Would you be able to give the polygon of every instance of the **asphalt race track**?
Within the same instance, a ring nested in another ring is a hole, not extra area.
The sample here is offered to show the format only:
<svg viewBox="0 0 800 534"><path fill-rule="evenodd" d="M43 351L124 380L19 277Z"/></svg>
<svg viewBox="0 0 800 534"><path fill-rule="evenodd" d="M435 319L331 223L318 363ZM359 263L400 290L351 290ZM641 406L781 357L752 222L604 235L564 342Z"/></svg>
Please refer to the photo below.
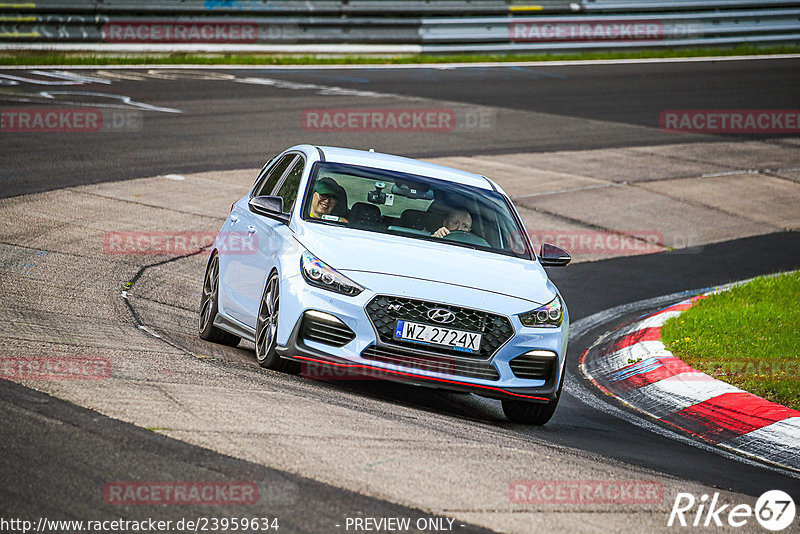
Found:
<svg viewBox="0 0 800 534"><path fill-rule="evenodd" d="M0 153L2 196L23 194L85 183L153 176L164 172L187 173L201 171L260 167L269 156L300 139L307 143L372 148L416 157L486 154L485 153L537 152L727 140L709 135L675 135L658 130L660 111L668 109L796 109L799 99L800 72L796 59L743 62L612 65L602 67L492 67L475 69L326 69L321 71L272 70L211 70L194 74L161 68L150 75L141 71L113 71L114 76L99 77L98 69L84 72L114 84L89 83L80 86L50 86L41 84L43 81L60 82L65 80L21 71L6 71L6 75L24 77L39 82L0 86L4 107L27 101L29 105L52 105L54 101L120 104L119 94L147 104L182 110L179 120L172 113L146 112L140 127L80 135L55 135L43 139L40 134L20 133L3 137L3 151ZM310 132L302 129L300 111L330 105L379 107L383 104L394 107L419 105L415 98L434 98L480 110L480 106L493 106L503 111L497 115L497 127L449 134L398 135L392 132ZM245 81L231 82L225 79L235 77ZM104 93L106 97L78 93ZM117 78L140 78L142 81Z"/></svg>
<svg viewBox="0 0 800 534"><path fill-rule="evenodd" d="M800 474L720 452L635 415L593 389L577 370L578 355L614 326L672 301L654 299L800 266L800 233L795 222L769 221L769 228L659 253L580 262L549 273L569 304L572 325L566 393L552 421L543 428L511 426L489 400L381 382L315 382L261 370L246 343L238 349L209 345L193 333L194 305L202 276L203 257L122 257L115 266L98 266L109 258L80 248L91 240L68 225L71 217L101 235L122 220L127 229L197 221L198 228L218 229L241 185L273 154L299 142L367 148L426 159L597 151L630 151L648 147L721 147L717 165L740 146L758 147L761 160L740 172L777 178L794 187L800 182L798 134L719 135L666 132L658 127L664 109L800 109L800 58L767 60L605 65L322 69L162 69L0 70L0 109L65 106L99 109L120 120L97 132L1 132L0 191L3 230L0 244L1 356L63 350L70 354L107 352L122 361L123 379L96 391L71 385L0 382L0 517L95 519L242 515L240 506L113 506L96 489L113 480L177 480L258 481L261 499L246 515L280 517L281 532L345 532L345 517L455 517L456 531L631 532L643 528L664 532L675 491L724 491L732 501L780 488L800 503ZM524 508L512 506L506 497L509 481L532 479L531 473L549 479L641 477L662 481L664 501L653 508L572 505ZM458 120L452 132L318 131L303 118L309 110L396 107L449 109ZM54 324L44 312L59 286L75 317ZM474 485L442 489L435 480L444 473ZM162 394L182 408L166 414L156 397ZM487 487L500 487L500 498L480 504ZM120 299L121 281L132 281L130 300ZM368 463L356 450L385 451ZM500 474L481 487L474 482L494 469ZM56 260L40 269L32 252ZM688 158L680 164L706 169L707 162ZM176 387L160 386L162 367ZM381 461L406 466L381 472ZM164 181L167 175L187 175L185 182ZM169 423L149 424L158 411ZM397 428L409 434L409 442L398 442ZM625 161L614 161L622 173L631 172ZM164 182L166 193L146 193ZM736 531L759 531L757 523Z"/></svg>

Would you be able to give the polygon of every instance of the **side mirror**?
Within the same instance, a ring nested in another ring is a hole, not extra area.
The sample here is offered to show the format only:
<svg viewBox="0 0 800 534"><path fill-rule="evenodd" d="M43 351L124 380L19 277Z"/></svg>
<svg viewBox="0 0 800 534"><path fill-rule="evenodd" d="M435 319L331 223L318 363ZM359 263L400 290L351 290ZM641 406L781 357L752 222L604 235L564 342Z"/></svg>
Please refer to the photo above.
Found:
<svg viewBox="0 0 800 534"><path fill-rule="evenodd" d="M571 262L571 256L567 251L559 247L543 242L539 256L540 261L543 266L565 266Z"/></svg>
<svg viewBox="0 0 800 534"><path fill-rule="evenodd" d="M276 196L257 196L250 199L248 203L248 206L251 212L278 220L285 223L288 223L290 219L290 215L286 213L283 213L283 198Z"/></svg>

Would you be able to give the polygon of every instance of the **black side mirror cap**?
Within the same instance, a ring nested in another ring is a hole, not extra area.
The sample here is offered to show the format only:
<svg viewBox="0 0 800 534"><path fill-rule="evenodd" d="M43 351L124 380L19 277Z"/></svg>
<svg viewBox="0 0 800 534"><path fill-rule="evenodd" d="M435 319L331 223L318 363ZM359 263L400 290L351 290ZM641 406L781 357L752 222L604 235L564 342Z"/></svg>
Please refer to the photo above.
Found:
<svg viewBox="0 0 800 534"><path fill-rule="evenodd" d="M539 257L540 261L543 266L565 266L571 262L571 255L564 249L548 243L542 243Z"/></svg>
<svg viewBox="0 0 800 534"><path fill-rule="evenodd" d="M283 198L276 196L257 196L250 199L248 203L249 210L254 213L275 219L288 224L291 215L283 212Z"/></svg>

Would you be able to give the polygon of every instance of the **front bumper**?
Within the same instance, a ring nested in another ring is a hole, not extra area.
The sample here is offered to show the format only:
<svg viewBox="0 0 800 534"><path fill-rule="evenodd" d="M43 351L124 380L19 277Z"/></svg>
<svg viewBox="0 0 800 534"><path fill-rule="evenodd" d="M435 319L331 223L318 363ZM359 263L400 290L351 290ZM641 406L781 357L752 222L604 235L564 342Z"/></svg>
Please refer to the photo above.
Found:
<svg viewBox="0 0 800 534"><path fill-rule="evenodd" d="M367 304L377 293L368 289L356 297L343 296L327 291L310 288L299 275L283 281L288 287L282 292L277 353L282 357L298 361L307 376L331 380L360 379L383 379L455 391L468 392L491 398L510 398L535 402L547 402L555 399L563 374L567 332L568 315L560 328L531 328L522 326L516 315L532 307L529 302L461 287L454 292L450 285L434 282L414 281L414 293L425 296L416 298L463 307L474 307L477 301L487 304L484 309L516 309L514 314L504 314L511 322L514 332L511 338L489 357L465 357L428 353L424 348L417 350L382 342L366 311ZM341 321L342 330L352 330L353 336L341 337L338 346L309 339L303 316L308 311L332 315ZM551 355L552 363L542 379L519 378L511 366L512 359L534 352ZM376 361L376 354L400 355L392 360ZM397 295L401 289L383 286L379 292L382 296L394 290Z"/></svg>

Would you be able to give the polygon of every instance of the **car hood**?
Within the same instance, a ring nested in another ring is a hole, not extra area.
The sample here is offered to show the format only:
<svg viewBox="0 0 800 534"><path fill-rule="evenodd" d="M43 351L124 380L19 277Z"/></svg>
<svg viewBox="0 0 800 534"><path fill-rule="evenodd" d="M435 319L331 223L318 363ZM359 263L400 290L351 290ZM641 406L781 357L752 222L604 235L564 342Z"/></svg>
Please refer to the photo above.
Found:
<svg viewBox="0 0 800 534"><path fill-rule="evenodd" d="M503 295L524 299L539 305L548 304L555 296L554 286L549 283L545 271L537 261L524 260L498 254L446 244L316 223L305 223L295 235L298 241L310 252L335 269L358 281L357 272L364 272L397 275L489 291Z"/></svg>

